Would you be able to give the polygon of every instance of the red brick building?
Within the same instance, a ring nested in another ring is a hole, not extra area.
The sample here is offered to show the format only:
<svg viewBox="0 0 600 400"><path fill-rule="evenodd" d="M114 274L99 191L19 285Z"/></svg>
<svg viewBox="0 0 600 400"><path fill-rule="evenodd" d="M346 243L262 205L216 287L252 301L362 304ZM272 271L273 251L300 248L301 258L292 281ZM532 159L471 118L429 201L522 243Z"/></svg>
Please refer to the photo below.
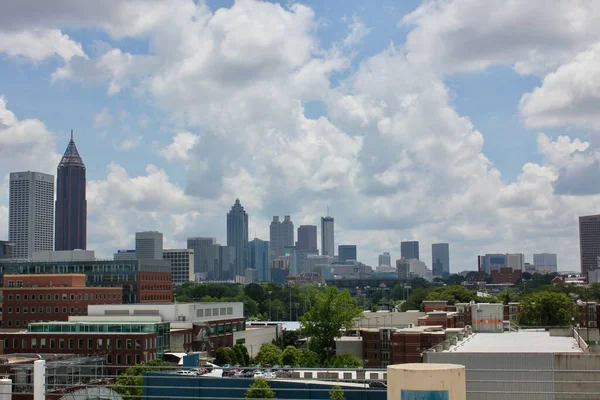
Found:
<svg viewBox="0 0 600 400"><path fill-rule="evenodd" d="M122 304L122 288L116 287L86 287L84 274L44 274L42 275L4 275L4 281L5 285L2 289L3 303L2 323L1 327L10 329L27 327L30 322L53 321L67 321L69 316L87 315L87 305L98 304Z"/></svg>
<svg viewBox="0 0 600 400"><path fill-rule="evenodd" d="M139 271L138 273L139 287L139 303L141 304L145 303L149 304L164 303L173 303L173 291L172 274L169 272Z"/></svg>
<svg viewBox="0 0 600 400"><path fill-rule="evenodd" d="M492 284L510 284L515 285L521 277L523 271L515 269L508 267L503 267L501 268L492 270L491 273Z"/></svg>

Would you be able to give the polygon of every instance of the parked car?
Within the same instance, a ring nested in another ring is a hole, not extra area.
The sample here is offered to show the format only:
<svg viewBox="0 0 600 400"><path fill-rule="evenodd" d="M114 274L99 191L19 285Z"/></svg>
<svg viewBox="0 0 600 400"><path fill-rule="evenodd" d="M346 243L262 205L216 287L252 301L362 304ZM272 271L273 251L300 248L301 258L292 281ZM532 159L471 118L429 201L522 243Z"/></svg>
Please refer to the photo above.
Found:
<svg viewBox="0 0 600 400"><path fill-rule="evenodd" d="M190 370L183 370L175 372L180 375L191 376L195 376L199 375L194 371Z"/></svg>
<svg viewBox="0 0 600 400"><path fill-rule="evenodd" d="M234 377L239 378L252 378L254 375L254 371L248 369L244 369L244 370L239 371L236 373L235 373Z"/></svg>
<svg viewBox="0 0 600 400"><path fill-rule="evenodd" d="M264 373L264 378L267 379L276 379L277 376L276 376L275 372L269 371Z"/></svg>
<svg viewBox="0 0 600 400"><path fill-rule="evenodd" d="M289 365L285 365L283 368L284 371L289 371L293 368Z"/></svg>
<svg viewBox="0 0 600 400"><path fill-rule="evenodd" d="M232 365L230 364L224 364L222 368L225 369L231 369L232 367Z"/></svg>
<svg viewBox="0 0 600 400"><path fill-rule="evenodd" d="M369 387L374 388L387 388L387 384L381 381L370 381L369 383Z"/></svg>
<svg viewBox="0 0 600 400"><path fill-rule="evenodd" d="M208 364L204 364L199 367L202 368L207 372L204 373L212 372L213 368L213 366Z"/></svg>
<svg viewBox="0 0 600 400"><path fill-rule="evenodd" d="M260 378L265 378L265 374L260 370L256 370L253 375L254 380L255 379Z"/></svg>
<svg viewBox="0 0 600 400"><path fill-rule="evenodd" d="M276 365L272 367L272 370L275 372L279 371L282 367L280 365Z"/></svg>

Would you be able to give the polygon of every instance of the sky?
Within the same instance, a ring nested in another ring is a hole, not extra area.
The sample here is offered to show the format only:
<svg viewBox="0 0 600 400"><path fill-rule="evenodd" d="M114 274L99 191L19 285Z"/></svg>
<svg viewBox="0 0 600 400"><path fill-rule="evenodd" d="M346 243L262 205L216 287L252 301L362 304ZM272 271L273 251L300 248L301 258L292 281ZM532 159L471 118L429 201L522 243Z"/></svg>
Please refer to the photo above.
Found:
<svg viewBox="0 0 600 400"><path fill-rule="evenodd" d="M318 224L328 207L336 221L335 244L357 244L359 261L376 266L377 255L386 250L398 259L402 240L420 240L421 259L431 265L431 243L450 242L451 272L477 269L477 254L520 252L531 262L533 252L558 252L559 270L579 270L578 216L600 213L600 112L600 9L594 0L513 0L486 2L477 0L379 1L332 1L106 0L90 2L75 0L20 0L0 5L0 239L8 237L8 176L11 171L32 170L54 174L73 128L77 146L88 170L88 248L107 258L119 249L133 248L135 231L158 230L165 234L165 247L184 248L188 236L213 236L224 245L226 241L226 214L238 197L249 214L249 236L268 240L268 227L273 215L291 215L295 225Z"/></svg>

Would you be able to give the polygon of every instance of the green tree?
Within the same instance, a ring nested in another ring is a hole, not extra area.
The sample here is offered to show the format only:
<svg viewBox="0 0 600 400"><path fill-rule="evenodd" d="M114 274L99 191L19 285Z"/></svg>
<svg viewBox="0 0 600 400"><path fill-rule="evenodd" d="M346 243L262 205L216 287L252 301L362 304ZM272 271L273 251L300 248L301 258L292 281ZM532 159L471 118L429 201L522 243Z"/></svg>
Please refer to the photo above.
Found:
<svg viewBox="0 0 600 400"><path fill-rule="evenodd" d="M275 398L275 393L271 390L270 386L266 380L262 378L259 378L254 380L254 381L249 388L245 393L245 399L268 399Z"/></svg>
<svg viewBox="0 0 600 400"><path fill-rule="evenodd" d="M135 400L141 400L143 392L142 386L143 384L143 372L168 370L174 368L170 363L160 360L152 360L145 364L139 364L127 369L117 378L113 389L125 398Z"/></svg>
<svg viewBox="0 0 600 400"><path fill-rule="evenodd" d="M316 352L309 350L304 350L306 351L302 351L302 354L300 359L299 366L307 368L317 368L321 366L321 362L320 357Z"/></svg>
<svg viewBox="0 0 600 400"><path fill-rule="evenodd" d="M449 304L453 305L457 303L467 303L471 301L475 301L477 299L477 295L476 291L470 290L461 285L454 285L452 286L447 286L433 289L426 295L426 300L446 300Z"/></svg>
<svg viewBox="0 0 600 400"><path fill-rule="evenodd" d="M521 300L521 310L519 314L519 324L523 326L537 326L541 327L560 326L572 326L572 318L577 317L577 308L575 302L570 299L568 295L563 293L544 291L531 293Z"/></svg>
<svg viewBox="0 0 600 400"><path fill-rule="evenodd" d="M420 288L412 291L405 302L401 306L401 311L416 310L421 310L422 303L427 297L428 293L427 289Z"/></svg>
<svg viewBox="0 0 600 400"><path fill-rule="evenodd" d="M301 360L302 356L302 351L293 346L287 346L284 350L282 354L281 362L283 365L298 366Z"/></svg>
<svg viewBox="0 0 600 400"><path fill-rule="evenodd" d="M333 355L326 360L324 364L325 367L334 368L356 368L362 366L363 364L361 360L355 356L351 354L337 354Z"/></svg>
<svg viewBox="0 0 600 400"><path fill-rule="evenodd" d="M350 293L346 290L341 291L332 286L327 288L324 292L318 294L315 300L315 304L311 308L302 318L300 333L310 338L309 347L325 358L335 352L335 338L342 336L342 329L352 327L353 320L359 316L362 312L361 308L357 306L355 299L351 297Z"/></svg>
<svg viewBox="0 0 600 400"><path fill-rule="evenodd" d="M246 366L250 364L250 359L248 351L245 345L241 344L237 344L233 346L233 351L238 364L242 366Z"/></svg>
<svg viewBox="0 0 600 400"><path fill-rule="evenodd" d="M329 392L330 398L330 400L344 400L344 393L340 386L335 385Z"/></svg>
<svg viewBox="0 0 600 400"><path fill-rule="evenodd" d="M276 365L281 363L282 354L282 350L277 346L271 343L264 343L261 347L258 353L255 358L255 360L258 364L265 365Z"/></svg>

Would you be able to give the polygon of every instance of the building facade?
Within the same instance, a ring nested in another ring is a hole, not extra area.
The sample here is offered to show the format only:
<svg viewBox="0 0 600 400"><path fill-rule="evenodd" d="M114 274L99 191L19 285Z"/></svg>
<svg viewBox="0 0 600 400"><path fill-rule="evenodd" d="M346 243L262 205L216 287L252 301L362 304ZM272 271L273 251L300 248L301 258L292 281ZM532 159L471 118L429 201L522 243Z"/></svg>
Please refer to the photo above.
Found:
<svg viewBox="0 0 600 400"><path fill-rule="evenodd" d="M86 287L123 287L122 303L152 303L161 302L168 303L172 301L173 289L170 265L163 260L97 260L93 261L0 261L0 277L9 274L15 275L48 274L86 274Z"/></svg>
<svg viewBox="0 0 600 400"><path fill-rule="evenodd" d="M12 256L14 245L7 241L4 241L0 240L0 259L8 259L12 258Z"/></svg>
<svg viewBox="0 0 600 400"><path fill-rule="evenodd" d="M335 257L334 236L334 218L329 216L321 218L321 254L326 256Z"/></svg>
<svg viewBox="0 0 600 400"><path fill-rule="evenodd" d="M55 250L67 250L86 249L87 241L87 211L86 188L86 168L79 154L73 139L73 131L71 131L71 139L57 169L55 236Z"/></svg>
<svg viewBox="0 0 600 400"><path fill-rule="evenodd" d="M407 260L414 259L419 260L419 242L417 241L403 241L405 242L401 242L401 257Z"/></svg>
<svg viewBox="0 0 600 400"><path fill-rule="evenodd" d="M512 285L516 284L522 275L522 271L519 269L515 269L508 267L504 267L492 270L491 273L492 284L508 284Z"/></svg>
<svg viewBox="0 0 600 400"><path fill-rule="evenodd" d="M92 304L122 304L122 287L86 287L85 282L86 276L82 274L64 274L59 275L47 274L40 275L4 275L4 285L2 289L3 305L2 321L1 326L6 329L25 328L31 322L54 321L67 321L69 316L82 315L87 315L88 306Z"/></svg>
<svg viewBox="0 0 600 400"><path fill-rule="evenodd" d="M449 277L450 273L449 248L449 243L437 243L432 245L432 268L434 277L442 277L446 279Z"/></svg>
<svg viewBox="0 0 600 400"><path fill-rule="evenodd" d="M173 284L181 284L187 282L194 281L194 250L190 249L163 249L163 258L171 263L171 271Z"/></svg>
<svg viewBox="0 0 600 400"><path fill-rule="evenodd" d="M270 258L273 259L284 255L283 244L281 233L281 222L278 216L273 216L273 220L270 224L270 252L271 250Z"/></svg>
<svg viewBox="0 0 600 400"><path fill-rule="evenodd" d="M405 258L401 258L397 260L396 261L396 266L398 274L398 279L403 281L408 280L410 271L410 267L408 262Z"/></svg>
<svg viewBox="0 0 600 400"><path fill-rule="evenodd" d="M146 231L142 232L136 232L135 243L136 241L136 259L142 259L163 260L163 234L156 231Z"/></svg>
<svg viewBox="0 0 600 400"><path fill-rule="evenodd" d="M539 253L533 255L533 264L536 270L537 271L549 273L556 273L558 269L557 268L557 254L547 253Z"/></svg>
<svg viewBox="0 0 600 400"><path fill-rule="evenodd" d="M581 270L582 275L587 276L587 271L598 269L598 256L600 256L600 215L592 215L588 216L583 216L579 217L580 254Z"/></svg>
<svg viewBox="0 0 600 400"><path fill-rule="evenodd" d="M244 272L247 265L248 233L248 216L240 202L237 198L230 211L227 215L227 246L233 247L235 250L235 256L234 271L232 271L232 276L244 276Z"/></svg>
<svg viewBox="0 0 600 400"><path fill-rule="evenodd" d="M303 250L316 252L318 251L317 244L317 226L313 225L301 225L298 229L297 235L298 240L296 245L297 249L303 251Z"/></svg>
<svg viewBox="0 0 600 400"><path fill-rule="evenodd" d="M389 252L384 252L384 253L378 256L378 266L391 266L391 256Z"/></svg>
<svg viewBox="0 0 600 400"><path fill-rule="evenodd" d="M9 202L9 242L14 245L12 257L18 259L30 259L35 251L54 250L54 176L47 174L27 171L10 173Z"/></svg>
<svg viewBox="0 0 600 400"><path fill-rule="evenodd" d="M356 245L339 245L338 248L338 261L340 262L353 261L357 261L357 249Z"/></svg>
<svg viewBox="0 0 600 400"><path fill-rule="evenodd" d="M281 224L281 237L283 248L288 247L295 246L295 242L294 225L291 220L291 216L286 215L283 220Z"/></svg>
<svg viewBox="0 0 600 400"><path fill-rule="evenodd" d="M249 268L257 271L257 280L260 282L271 282L271 275L269 259L269 242L254 238L249 244Z"/></svg>

